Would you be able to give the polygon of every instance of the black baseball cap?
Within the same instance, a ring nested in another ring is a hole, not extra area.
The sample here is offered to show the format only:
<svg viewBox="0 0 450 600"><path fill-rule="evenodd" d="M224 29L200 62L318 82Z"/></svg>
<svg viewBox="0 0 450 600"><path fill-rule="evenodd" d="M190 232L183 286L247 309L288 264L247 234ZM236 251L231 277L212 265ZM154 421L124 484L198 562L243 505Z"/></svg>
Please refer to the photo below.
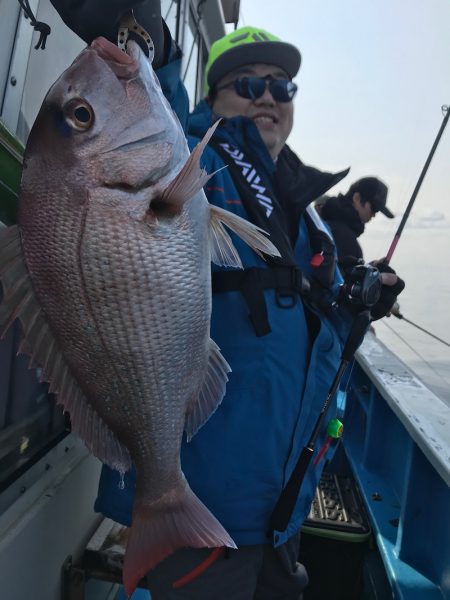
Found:
<svg viewBox="0 0 450 600"><path fill-rule="evenodd" d="M362 200L370 203L376 212L380 212L389 218L394 218L395 215L386 207L388 188L382 181L375 177L364 177L353 183L349 191L351 196L356 192L360 193Z"/></svg>

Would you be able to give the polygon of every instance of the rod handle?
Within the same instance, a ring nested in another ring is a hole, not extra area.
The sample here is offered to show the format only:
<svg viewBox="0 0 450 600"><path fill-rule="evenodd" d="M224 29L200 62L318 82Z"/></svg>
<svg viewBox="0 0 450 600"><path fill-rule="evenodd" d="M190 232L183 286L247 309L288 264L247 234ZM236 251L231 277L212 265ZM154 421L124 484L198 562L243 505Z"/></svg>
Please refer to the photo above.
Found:
<svg viewBox="0 0 450 600"><path fill-rule="evenodd" d="M357 349L361 343L364 337L371 320L370 310L367 309L357 314L353 321L349 334L342 353L342 360L347 362L351 361Z"/></svg>
<svg viewBox="0 0 450 600"><path fill-rule="evenodd" d="M312 447L304 447L291 476L287 484L283 490L278 500L270 520L270 526L269 536L275 531L285 531L288 525L297 501L301 485L312 457L314 450Z"/></svg>

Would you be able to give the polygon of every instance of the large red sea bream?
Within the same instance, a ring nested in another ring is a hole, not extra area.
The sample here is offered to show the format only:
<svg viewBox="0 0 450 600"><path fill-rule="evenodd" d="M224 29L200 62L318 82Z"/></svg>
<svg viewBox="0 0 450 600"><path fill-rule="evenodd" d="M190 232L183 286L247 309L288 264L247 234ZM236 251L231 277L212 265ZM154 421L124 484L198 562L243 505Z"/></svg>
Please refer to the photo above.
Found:
<svg viewBox="0 0 450 600"><path fill-rule="evenodd" d="M127 55L101 37L84 50L48 92L30 135L26 150L20 198L19 225L0 230L0 277L3 289L0 323L4 331L18 317L24 330L21 351L30 355L32 364L42 369L43 377L71 417L72 428L100 460L123 473L134 463L138 473L132 522L124 565L124 585L129 596L143 575L179 547L235 547L232 539L190 489L180 468L180 445L184 430L190 438L212 414L224 396L229 367L209 335L211 303L210 262L239 267L241 262L223 225L229 227L260 253L277 254L276 249L256 227L229 213L209 205L202 190L207 177L198 165L205 139L190 156L183 131L164 96L149 62L136 44L130 41Z"/></svg>

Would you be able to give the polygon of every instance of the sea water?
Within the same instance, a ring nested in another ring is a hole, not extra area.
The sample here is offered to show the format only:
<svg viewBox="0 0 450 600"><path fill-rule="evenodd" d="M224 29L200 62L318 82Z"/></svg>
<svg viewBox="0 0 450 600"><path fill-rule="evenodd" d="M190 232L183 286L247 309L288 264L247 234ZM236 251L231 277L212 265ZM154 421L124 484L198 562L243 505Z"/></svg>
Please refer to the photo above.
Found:
<svg viewBox="0 0 450 600"><path fill-rule="evenodd" d="M407 319L450 343L450 267L448 263L450 258L450 227L444 223L432 223L428 225L422 221L418 226L405 227L390 264L406 282L406 288L399 297L400 311ZM435 393L450 406L450 348L422 332L410 324L392 316L374 323L376 335ZM369 223L360 239L366 261L382 257L386 255L391 242L398 223L386 222L386 229L381 215L376 215L377 223Z"/></svg>

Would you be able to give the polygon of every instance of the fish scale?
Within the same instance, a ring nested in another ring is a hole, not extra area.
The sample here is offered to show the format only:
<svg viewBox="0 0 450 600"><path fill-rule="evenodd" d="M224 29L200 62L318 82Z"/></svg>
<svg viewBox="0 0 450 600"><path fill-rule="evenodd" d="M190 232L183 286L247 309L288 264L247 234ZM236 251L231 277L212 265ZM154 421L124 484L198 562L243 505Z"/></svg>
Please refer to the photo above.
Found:
<svg viewBox="0 0 450 600"><path fill-rule="evenodd" d="M125 252L119 251L111 258L107 269L95 269L95 262L102 259L101 248L108 248L104 241L110 238L109 230L97 232L95 225L98 221L90 216L85 220L84 239L93 237L92 250L86 242L85 249L95 260L85 256L84 261L91 269L85 269L85 284L88 291L99 289L98 275L105 285L119 273L116 260L125 267L121 270L126 276L117 281L126 294L114 297L112 305L123 318L118 321L108 316L97 323L107 347L114 347L122 362L126 356L127 384L124 395L144 408L133 413L139 415L139 420L130 424L136 440L125 440L128 448L137 443L141 454L148 455L147 448L158 443L160 437L172 448L173 480L181 476L179 461L179 449L184 422L185 394L179 391L189 389L193 392L198 383L195 376L199 369L186 362L184 349L204 348L207 341L205 317L208 313L207 293L199 287L185 285L185 276L180 277L178 273L184 273L189 281L193 274L192 261L182 259L192 253L187 251L198 246L187 228L185 236L177 236L176 240L171 237L157 248L157 252L163 259L155 260L152 247L145 243L141 224L133 224L129 227L117 229L116 242L119 248L125 247ZM94 313L103 314L113 296L97 297L98 306L90 304ZM158 410L146 408L145 400L146 396L159 397ZM191 334L197 327L192 327L193 321L203 325L200 329L203 333L202 337ZM186 310L186 303L195 307L197 316L193 319L193 313ZM161 477L157 477L158 485L152 482L153 496L161 483ZM169 382L166 364L173 364ZM142 259L138 264L135 260L136 248ZM137 298L132 298L130 290L138 289ZM205 298L203 305L198 301L202 293ZM167 301L169 297L175 298L174 306ZM130 339L129 332L133 332L138 339ZM178 293L183 300L184 304L177 302ZM164 469L169 472L167 456ZM152 369L147 368L150 360L153 364ZM149 316L159 316L155 322ZM136 347L140 349L138 353L131 351ZM173 310L179 305L182 310ZM155 279L161 279L159 286ZM139 322L139 328L132 325ZM166 425L172 425L172 432ZM150 323L151 331L146 328Z"/></svg>

